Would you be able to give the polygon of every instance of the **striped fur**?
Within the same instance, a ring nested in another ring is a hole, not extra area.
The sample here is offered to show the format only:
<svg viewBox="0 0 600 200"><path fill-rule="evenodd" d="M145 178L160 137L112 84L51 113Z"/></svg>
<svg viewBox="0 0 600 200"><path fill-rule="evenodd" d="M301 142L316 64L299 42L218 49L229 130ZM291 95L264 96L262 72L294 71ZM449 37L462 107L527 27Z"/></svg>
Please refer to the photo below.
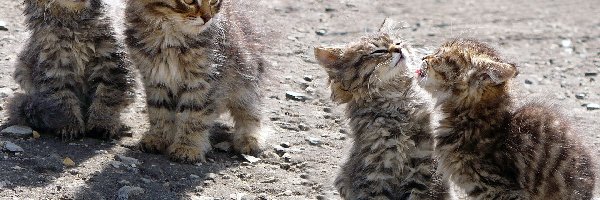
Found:
<svg viewBox="0 0 600 200"><path fill-rule="evenodd" d="M73 1L65 0L25 0L25 13L27 25L32 34L19 57L13 77L25 93L16 95L9 103L10 124L28 125L39 131L56 133L67 139L72 139L85 134L99 134L108 138L118 137L123 127L119 119L121 111L131 102L132 79L128 63L125 60L125 55L117 41L109 19L104 14L103 4L98 0Z"/></svg>
<svg viewBox="0 0 600 200"><path fill-rule="evenodd" d="M127 28L126 33L126 42L132 58L142 75L146 94L150 127L148 133L143 137L140 147L147 152L163 152L168 154L172 160L190 163L205 160L205 153L211 149L209 141L209 128L217 117L224 111L229 110L235 122L235 130L234 147L238 152L248 154L258 151L261 138L258 131L260 126L260 114L259 105L261 97L259 84L265 63L262 58L255 32L237 2L208 0L196 1L170 0L128 0L126 11Z"/></svg>
<svg viewBox="0 0 600 200"><path fill-rule="evenodd" d="M595 176L590 155L577 139L577 135L569 129L569 123L551 107L540 103L530 103L514 109L508 86L510 81L518 72L515 66L502 60L493 49L482 43L472 40L458 39L447 42L434 54L425 57L421 85L433 95L441 109L443 117L435 133L436 155L439 161L439 170L474 199L562 199L591 199L595 181Z"/></svg>
<svg viewBox="0 0 600 200"><path fill-rule="evenodd" d="M412 59L405 44L395 42L388 34L378 33L361 39L360 41L341 48L329 47L315 48L315 56L328 73L332 92L332 98L335 102L347 104L346 114L349 119L354 141L350 154L335 181L335 185L343 199L444 199L447 195L447 188L436 175L435 162L432 158L433 147L432 132L430 121L430 105L417 85L407 66L407 59Z"/></svg>

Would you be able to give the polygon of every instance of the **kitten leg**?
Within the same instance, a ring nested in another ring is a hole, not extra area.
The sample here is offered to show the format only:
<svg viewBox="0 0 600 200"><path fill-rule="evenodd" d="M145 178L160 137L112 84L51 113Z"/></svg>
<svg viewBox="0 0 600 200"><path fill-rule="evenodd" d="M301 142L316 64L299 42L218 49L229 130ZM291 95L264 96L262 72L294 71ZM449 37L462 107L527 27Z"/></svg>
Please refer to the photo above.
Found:
<svg viewBox="0 0 600 200"><path fill-rule="evenodd" d="M177 161L186 163L205 162L205 155L211 148L209 130L214 121L218 116L216 103L214 99L214 90L207 90L208 84L199 83L201 84L191 84L182 88L178 95L179 101L176 112L176 135L174 142L168 147L167 151L171 159Z"/></svg>
<svg viewBox="0 0 600 200"><path fill-rule="evenodd" d="M51 117L55 118L59 118L62 123L58 124L47 124L52 129L65 140L71 140L76 138L80 136L84 133L85 129L85 125L82 114L80 106L80 100L77 95L73 92L65 89L66 90L56 90L50 94L44 95L40 98L40 102L44 102L52 105L53 108L49 110L56 110L60 112L60 114ZM45 105L31 105L37 107L50 107Z"/></svg>
<svg viewBox="0 0 600 200"><path fill-rule="evenodd" d="M18 84L22 90L28 93L33 91L34 89L33 82L31 66L33 65L22 63L27 61L26 60L26 59L20 57L20 61L16 64L14 73L13 74L13 78Z"/></svg>
<svg viewBox="0 0 600 200"><path fill-rule="evenodd" d="M91 69L91 74L88 78L88 82L90 87L92 102L88 110L87 126L86 129L88 133L97 134L105 138L116 138L120 137L120 133L124 126L121 122L120 118L121 112L126 106L132 102L130 91L131 91L132 85L128 76L129 70L125 67L121 56L113 53L111 57L103 58L98 58L96 67Z"/></svg>
<svg viewBox="0 0 600 200"><path fill-rule="evenodd" d="M235 122L235 129L233 141L233 148L238 152L242 154L252 154L257 153L260 149L260 144L262 139L259 131L261 126L260 121L260 110L258 109L259 99L258 95L254 93L246 94L237 94L243 97L237 100L237 102L230 102L228 106L231 114Z"/></svg>
<svg viewBox="0 0 600 200"><path fill-rule="evenodd" d="M173 94L168 88L160 84L146 84L146 100L150 127L147 133L145 133L140 142L140 149L145 152L154 153L160 153L166 150L167 146L171 144L175 135L174 133L175 129L175 116L174 112L175 108L175 102Z"/></svg>

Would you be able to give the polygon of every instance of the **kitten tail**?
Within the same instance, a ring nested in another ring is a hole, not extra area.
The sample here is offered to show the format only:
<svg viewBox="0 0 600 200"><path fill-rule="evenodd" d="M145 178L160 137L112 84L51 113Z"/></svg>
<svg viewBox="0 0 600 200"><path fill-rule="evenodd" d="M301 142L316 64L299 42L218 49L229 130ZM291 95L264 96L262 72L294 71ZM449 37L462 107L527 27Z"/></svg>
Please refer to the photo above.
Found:
<svg viewBox="0 0 600 200"><path fill-rule="evenodd" d="M52 101L39 95L17 93L8 101L7 110L9 118L8 122L3 125L3 127L17 125L29 126L35 130L42 131L48 131L60 128L59 126L66 124L67 117L61 105L56 101Z"/></svg>

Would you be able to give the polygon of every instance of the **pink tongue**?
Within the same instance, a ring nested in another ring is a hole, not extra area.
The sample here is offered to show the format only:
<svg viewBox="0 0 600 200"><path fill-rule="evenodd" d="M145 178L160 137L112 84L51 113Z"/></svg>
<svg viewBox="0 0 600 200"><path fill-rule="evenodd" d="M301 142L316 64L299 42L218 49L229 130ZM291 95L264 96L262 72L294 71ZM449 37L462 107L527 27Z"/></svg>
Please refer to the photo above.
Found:
<svg viewBox="0 0 600 200"><path fill-rule="evenodd" d="M421 76L422 72L422 70L421 69L417 69L416 71L417 75Z"/></svg>

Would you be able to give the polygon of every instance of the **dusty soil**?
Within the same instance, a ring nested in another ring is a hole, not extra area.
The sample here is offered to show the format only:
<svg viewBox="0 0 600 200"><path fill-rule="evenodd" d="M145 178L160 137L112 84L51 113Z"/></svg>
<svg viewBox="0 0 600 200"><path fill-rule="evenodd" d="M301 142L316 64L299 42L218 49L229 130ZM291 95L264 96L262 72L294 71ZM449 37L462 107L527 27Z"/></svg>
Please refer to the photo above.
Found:
<svg viewBox="0 0 600 200"><path fill-rule="evenodd" d="M23 139L2 135L0 141L11 141L24 149L23 153L0 152L0 199L114 199L120 194L125 197L128 188L133 188L129 196L136 199L201 199L210 197L227 199L339 199L332 182L351 142L341 107L330 102L325 73L314 62L312 48L317 45L345 43L376 29L386 16L399 21L403 28L400 33L415 46L422 49L432 49L446 39L456 37L473 37L492 44L507 56L520 65L520 74L515 82L515 92L522 98L538 98L553 101L572 121L584 143L596 158L600 158L600 110L589 110L581 105L600 102L600 78L597 74L600 70L600 3L590 0L522 1L518 0L492 1L425 0L409 2L398 1L344 0L329 1L319 0L271 0L258 2L261 14L255 19L280 32L281 39L269 45L273 51L265 56L274 63L265 86L264 115L265 151L258 157L263 160L250 162L240 155L216 149L208 154L210 162L199 165L188 165L170 162L165 156L142 153L134 148L147 126L141 91L135 104L130 107L123 118L132 129L133 136L116 141L89 139L65 142L53 136L45 135L38 139L27 137ZM16 57L28 35L23 23L22 0L3 0L0 6L0 21L5 21L7 30L0 30L0 97L3 102L19 89L11 77ZM121 0L109 0L116 24L121 24L123 7ZM286 100L286 91L305 93L309 99L305 101ZM65 167L62 160L68 157L74 161L74 167ZM138 160L131 162L117 157L126 156ZM227 127L222 126L213 132L227 132ZM223 122L230 125L225 116ZM141 189L144 193L135 195Z"/></svg>

